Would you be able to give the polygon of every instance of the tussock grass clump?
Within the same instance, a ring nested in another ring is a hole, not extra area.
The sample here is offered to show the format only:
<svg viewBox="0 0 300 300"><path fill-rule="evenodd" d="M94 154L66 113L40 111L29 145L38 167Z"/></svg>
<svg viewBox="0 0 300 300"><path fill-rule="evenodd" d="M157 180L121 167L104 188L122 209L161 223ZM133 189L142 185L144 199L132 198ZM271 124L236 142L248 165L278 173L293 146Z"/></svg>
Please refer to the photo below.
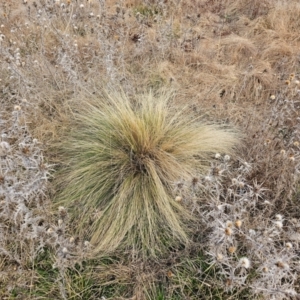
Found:
<svg viewBox="0 0 300 300"><path fill-rule="evenodd" d="M151 93L144 94L132 101L124 93L107 92L100 99L84 100L85 105L75 116L75 127L70 131L62 148L63 157L68 164L62 173L62 185L58 203L70 208L78 223L80 233L88 229L96 254L112 251L120 246L155 255L177 242L188 243L187 222L191 217L185 207L185 203L175 201L173 184L192 175L195 170L204 169L211 154L217 152L230 153L238 138L234 131L214 125L203 124L184 109L180 109L173 104L171 95L165 93L155 96Z"/></svg>

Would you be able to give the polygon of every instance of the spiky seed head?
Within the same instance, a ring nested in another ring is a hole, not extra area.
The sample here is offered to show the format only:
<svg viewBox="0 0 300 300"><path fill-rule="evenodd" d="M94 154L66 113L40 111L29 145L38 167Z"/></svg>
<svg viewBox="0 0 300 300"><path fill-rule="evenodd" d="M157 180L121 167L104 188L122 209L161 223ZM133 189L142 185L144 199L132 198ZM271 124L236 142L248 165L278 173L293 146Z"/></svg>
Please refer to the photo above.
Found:
<svg viewBox="0 0 300 300"><path fill-rule="evenodd" d="M220 159L221 158L221 154L220 153L216 153L215 156L216 159Z"/></svg>
<svg viewBox="0 0 300 300"><path fill-rule="evenodd" d="M182 197L180 196L176 196L175 199L176 202L181 202L182 201Z"/></svg>
<svg viewBox="0 0 300 300"><path fill-rule="evenodd" d="M233 178L232 181L232 185L238 185L239 181L235 178Z"/></svg>
<svg viewBox="0 0 300 300"><path fill-rule="evenodd" d="M290 268L288 264L280 260L276 262L276 266L281 269L288 270L290 269L288 268Z"/></svg>
<svg viewBox="0 0 300 300"><path fill-rule="evenodd" d="M250 267L250 260L246 257L244 257L239 260L239 264L243 267L247 269Z"/></svg>
<svg viewBox="0 0 300 300"><path fill-rule="evenodd" d="M58 209L59 212L65 211L65 207L61 206L59 206Z"/></svg>
<svg viewBox="0 0 300 300"><path fill-rule="evenodd" d="M276 96L275 95L271 95L270 98L271 100L275 100Z"/></svg>
<svg viewBox="0 0 300 300"><path fill-rule="evenodd" d="M276 220L281 221L283 220L283 216L280 214L276 214L275 217Z"/></svg>
<svg viewBox="0 0 300 300"><path fill-rule="evenodd" d="M47 230L48 235L49 234L52 234L54 231L51 227Z"/></svg>
<svg viewBox="0 0 300 300"><path fill-rule="evenodd" d="M228 155L225 155L224 158L225 161L228 161L232 158Z"/></svg>
<svg viewBox="0 0 300 300"><path fill-rule="evenodd" d="M249 232L250 236L255 236L256 235L256 231L252 229L249 229Z"/></svg>
<svg viewBox="0 0 300 300"><path fill-rule="evenodd" d="M266 139L265 144L268 145L272 142L271 141L270 139Z"/></svg>
<svg viewBox="0 0 300 300"><path fill-rule="evenodd" d="M67 212L65 208L63 206L59 206L58 210L61 218L65 218L67 216Z"/></svg>
<svg viewBox="0 0 300 300"><path fill-rule="evenodd" d="M242 220L239 219L235 221L235 226L239 228L242 226Z"/></svg>
<svg viewBox="0 0 300 300"><path fill-rule="evenodd" d="M240 188L244 188L245 187L245 183L241 181L239 181L238 185Z"/></svg>
<svg viewBox="0 0 300 300"><path fill-rule="evenodd" d="M170 278L171 278L175 275L172 273L173 272L169 270L167 273L167 277Z"/></svg>
<svg viewBox="0 0 300 300"><path fill-rule="evenodd" d="M233 228L227 227L226 227L224 231L225 233L225 235L230 236L231 236L233 232L232 229Z"/></svg>
<svg viewBox="0 0 300 300"><path fill-rule="evenodd" d="M226 227L231 228L233 227L233 222L229 220L227 221L226 222Z"/></svg>
<svg viewBox="0 0 300 300"><path fill-rule="evenodd" d="M286 152L283 148L280 152L281 156L285 156L286 154Z"/></svg>
<svg viewBox="0 0 300 300"><path fill-rule="evenodd" d="M224 257L221 253L217 253L217 256L216 257L217 261L221 262L222 261Z"/></svg>
<svg viewBox="0 0 300 300"><path fill-rule="evenodd" d="M294 154L290 154L289 157L290 162L291 161L295 161L295 157Z"/></svg>
<svg viewBox="0 0 300 300"><path fill-rule="evenodd" d="M262 270L264 273L268 273L269 269L267 266L264 266L262 269Z"/></svg>
<svg viewBox="0 0 300 300"><path fill-rule="evenodd" d="M235 253L237 249L235 246L232 246L228 248L228 252L231 254Z"/></svg>
<svg viewBox="0 0 300 300"><path fill-rule="evenodd" d="M211 182L212 181L212 177L210 176L205 176L204 180L207 182Z"/></svg>
<svg viewBox="0 0 300 300"><path fill-rule="evenodd" d="M283 222L280 220L276 221L274 223L277 228L282 229L283 226Z"/></svg>

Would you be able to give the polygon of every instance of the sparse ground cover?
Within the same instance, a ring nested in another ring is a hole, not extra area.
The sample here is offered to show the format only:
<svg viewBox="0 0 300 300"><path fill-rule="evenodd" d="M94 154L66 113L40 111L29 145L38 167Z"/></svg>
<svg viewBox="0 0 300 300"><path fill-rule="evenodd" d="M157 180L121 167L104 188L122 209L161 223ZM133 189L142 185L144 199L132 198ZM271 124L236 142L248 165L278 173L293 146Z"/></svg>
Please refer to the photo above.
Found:
<svg viewBox="0 0 300 300"><path fill-rule="evenodd" d="M212 0L184 1L118 1L9 0L1 2L0 19L0 299L293 299L299 297L299 245L300 237L299 192L299 170L300 138L299 134L300 72L300 4L295 0L278 1ZM205 152L205 168L196 166L201 156L193 150L203 136L193 133L198 119L229 135L213 136L210 151ZM118 106L108 101L103 94L104 89L112 90L120 96L120 88L126 94ZM162 190L165 197L155 205L142 206L137 197L154 201ZM167 91L173 91L172 101L160 103L159 99ZM73 203L86 206L85 215L77 214ZM143 186L137 178L153 187L146 198ZM230 143L224 148L224 140L236 139L239 131L239 143ZM115 152L97 153L97 146ZM103 138L106 127L114 133ZM187 127L179 114L183 109ZM89 163L96 157L100 166ZM94 227L99 229L96 238L92 233ZM95 127L98 134L86 134ZM121 195L117 193L122 185L126 187ZM126 210L122 217L115 210ZM184 212L184 217L177 219L178 212ZM142 145L143 151L132 151ZM85 157L88 164L79 164ZM109 172L118 178L115 183ZM155 219L148 217L155 211ZM113 108L118 118L113 119ZM120 163L110 162L115 157ZM172 114L180 119L172 119Z"/></svg>

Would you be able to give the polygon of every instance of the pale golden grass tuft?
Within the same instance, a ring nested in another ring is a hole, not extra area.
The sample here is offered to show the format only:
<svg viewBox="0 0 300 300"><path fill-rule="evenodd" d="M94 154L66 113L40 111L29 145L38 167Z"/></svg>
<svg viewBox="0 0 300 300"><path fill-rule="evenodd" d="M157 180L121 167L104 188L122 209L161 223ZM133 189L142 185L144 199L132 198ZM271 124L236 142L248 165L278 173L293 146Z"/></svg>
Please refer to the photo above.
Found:
<svg viewBox="0 0 300 300"><path fill-rule="evenodd" d="M106 253L119 248L131 248L155 255L175 243L188 243L187 223L191 218L183 204L174 200L172 184L179 179L190 178L195 170L204 170L211 155L217 152L230 153L238 140L238 134L234 131L214 125L203 124L184 109L177 107L173 104L171 94L162 93L154 97L152 93L140 95L132 102L124 93L106 92L101 99L84 99L84 105L75 116L76 123L66 138L62 151L65 167L60 178L62 191L58 197L58 203L70 209L80 233L89 231L95 254Z"/></svg>

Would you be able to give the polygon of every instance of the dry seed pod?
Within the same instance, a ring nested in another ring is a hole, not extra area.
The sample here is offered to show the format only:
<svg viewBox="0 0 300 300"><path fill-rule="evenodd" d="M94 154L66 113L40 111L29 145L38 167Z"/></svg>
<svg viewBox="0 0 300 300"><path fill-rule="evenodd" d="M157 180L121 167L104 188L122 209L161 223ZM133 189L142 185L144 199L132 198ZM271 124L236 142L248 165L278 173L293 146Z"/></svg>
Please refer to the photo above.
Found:
<svg viewBox="0 0 300 300"><path fill-rule="evenodd" d="M228 248L228 252L231 254L235 253L237 249L235 246L232 246Z"/></svg>
<svg viewBox="0 0 300 300"><path fill-rule="evenodd" d="M235 221L235 226L239 228L242 226L242 220L239 219Z"/></svg>
<svg viewBox="0 0 300 300"><path fill-rule="evenodd" d="M175 201L177 202L181 202L182 201L182 197L180 196L176 196Z"/></svg>
<svg viewBox="0 0 300 300"><path fill-rule="evenodd" d="M230 236L232 235L232 229L230 227L226 227L225 230L225 235Z"/></svg>

